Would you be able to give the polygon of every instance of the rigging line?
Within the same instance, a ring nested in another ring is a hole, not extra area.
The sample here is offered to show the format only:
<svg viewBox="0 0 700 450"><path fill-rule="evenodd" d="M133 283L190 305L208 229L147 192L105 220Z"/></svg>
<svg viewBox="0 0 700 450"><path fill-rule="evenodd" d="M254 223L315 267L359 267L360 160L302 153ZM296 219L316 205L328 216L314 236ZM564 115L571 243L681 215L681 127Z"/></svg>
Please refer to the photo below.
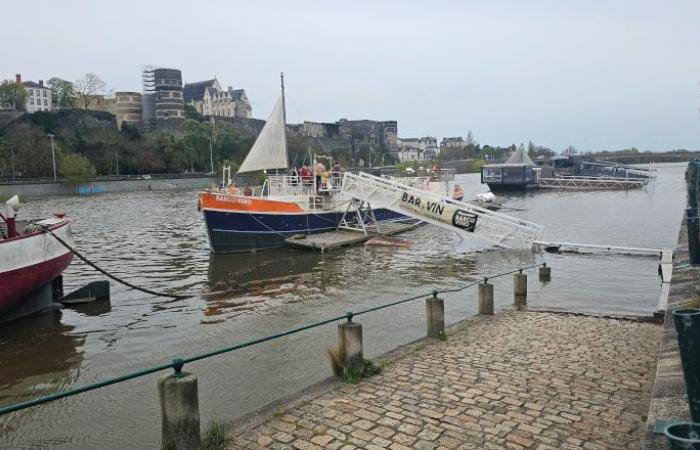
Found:
<svg viewBox="0 0 700 450"><path fill-rule="evenodd" d="M131 288L151 295L176 299L185 299L193 297L193 295L183 295L160 292L137 286L119 277L110 273L103 269L73 248L46 226L42 224L37 224L42 228L43 232L49 233L52 236L67 249L86 264L102 274L119 283Z"/></svg>

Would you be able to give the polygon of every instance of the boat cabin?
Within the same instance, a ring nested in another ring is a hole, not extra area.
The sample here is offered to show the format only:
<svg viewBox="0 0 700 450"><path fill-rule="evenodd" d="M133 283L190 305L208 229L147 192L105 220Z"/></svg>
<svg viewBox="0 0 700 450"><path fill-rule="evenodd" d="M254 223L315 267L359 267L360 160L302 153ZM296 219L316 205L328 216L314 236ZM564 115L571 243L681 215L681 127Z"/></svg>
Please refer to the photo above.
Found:
<svg viewBox="0 0 700 450"><path fill-rule="evenodd" d="M491 191L503 191L524 190L536 187L538 170L523 148L515 151L505 163L499 164L489 164L482 167L481 172L481 183L488 185Z"/></svg>

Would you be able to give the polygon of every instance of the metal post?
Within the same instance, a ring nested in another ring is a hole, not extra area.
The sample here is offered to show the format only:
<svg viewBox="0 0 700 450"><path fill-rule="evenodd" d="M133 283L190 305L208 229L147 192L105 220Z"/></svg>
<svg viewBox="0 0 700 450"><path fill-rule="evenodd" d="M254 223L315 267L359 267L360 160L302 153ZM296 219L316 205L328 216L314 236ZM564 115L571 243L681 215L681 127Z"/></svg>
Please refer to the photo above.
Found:
<svg viewBox="0 0 700 450"><path fill-rule="evenodd" d="M53 165L53 177L55 181L57 180L56 161L55 161L54 140L54 135L52 134L47 135L50 137L51 143L51 149Z"/></svg>
<svg viewBox="0 0 700 450"><path fill-rule="evenodd" d="M211 138L210 136L208 139L209 140L210 156L211 173L213 174L214 173L213 156L213 152Z"/></svg>
<svg viewBox="0 0 700 450"><path fill-rule="evenodd" d="M116 158L116 175L119 176L119 165L118 152L118 148L115 152Z"/></svg>
<svg viewBox="0 0 700 450"><path fill-rule="evenodd" d="M675 325L677 332L677 337L688 398L691 417L693 422L700 423L700 353L696 350L700 344L700 309L689 308L687 309L678 309L673 311L673 316Z"/></svg>

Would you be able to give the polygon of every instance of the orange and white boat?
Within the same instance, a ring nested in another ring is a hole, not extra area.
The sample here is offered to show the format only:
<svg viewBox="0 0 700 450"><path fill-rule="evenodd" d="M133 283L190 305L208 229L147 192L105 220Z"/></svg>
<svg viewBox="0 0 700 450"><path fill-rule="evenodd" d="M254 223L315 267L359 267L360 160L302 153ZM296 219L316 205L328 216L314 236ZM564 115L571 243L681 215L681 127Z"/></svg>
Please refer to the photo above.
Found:
<svg viewBox="0 0 700 450"><path fill-rule="evenodd" d="M212 252L220 253L246 252L283 247L286 239L296 234L310 234L336 230L343 219L344 214L354 207L342 191L342 177L337 173L331 173L325 182L314 177L303 179L297 175L268 175L260 191L255 195L243 195L225 190L211 190L200 193L198 203L206 224ZM284 89L282 77L282 93L263 129L239 169L238 173L266 170L288 169ZM410 223L418 220L388 209L379 208L372 211L374 218L377 222L397 221ZM225 170L222 186L228 186Z"/></svg>

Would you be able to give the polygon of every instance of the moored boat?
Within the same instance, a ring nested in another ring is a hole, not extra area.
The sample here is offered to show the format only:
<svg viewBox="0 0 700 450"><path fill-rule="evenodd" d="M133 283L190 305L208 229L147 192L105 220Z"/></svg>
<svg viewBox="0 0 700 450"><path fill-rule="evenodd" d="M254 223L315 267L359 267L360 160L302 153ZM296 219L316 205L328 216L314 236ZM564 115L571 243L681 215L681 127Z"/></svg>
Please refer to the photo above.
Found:
<svg viewBox="0 0 700 450"><path fill-rule="evenodd" d="M0 235L0 320L14 309L21 307L23 302L33 293L45 287L60 275L72 261L73 254L55 238L45 231L46 228L71 246L73 242L69 218L60 216L32 222L16 221L15 217L18 206L18 201L16 196L7 203L6 214L0 214Z"/></svg>
<svg viewBox="0 0 700 450"><path fill-rule="evenodd" d="M353 213L358 206L342 193L342 175L338 172L327 171L322 175L303 177L295 173L280 175L270 173L279 169L285 171L289 168L286 141L286 127L283 77L282 80L282 93L269 118L239 169L238 173L266 170L268 174L259 195L252 195L251 191L240 195L236 188L228 190L229 180L224 176L221 189L201 192L197 204L203 214L207 229L211 251L217 253L246 252L278 248L285 245L285 239L298 234L312 234L335 230L348 212ZM418 220L384 208L372 209L373 218L378 222L416 222ZM427 181L425 189L435 189L433 185ZM319 161L312 161L313 168ZM367 204L359 208L368 208Z"/></svg>

